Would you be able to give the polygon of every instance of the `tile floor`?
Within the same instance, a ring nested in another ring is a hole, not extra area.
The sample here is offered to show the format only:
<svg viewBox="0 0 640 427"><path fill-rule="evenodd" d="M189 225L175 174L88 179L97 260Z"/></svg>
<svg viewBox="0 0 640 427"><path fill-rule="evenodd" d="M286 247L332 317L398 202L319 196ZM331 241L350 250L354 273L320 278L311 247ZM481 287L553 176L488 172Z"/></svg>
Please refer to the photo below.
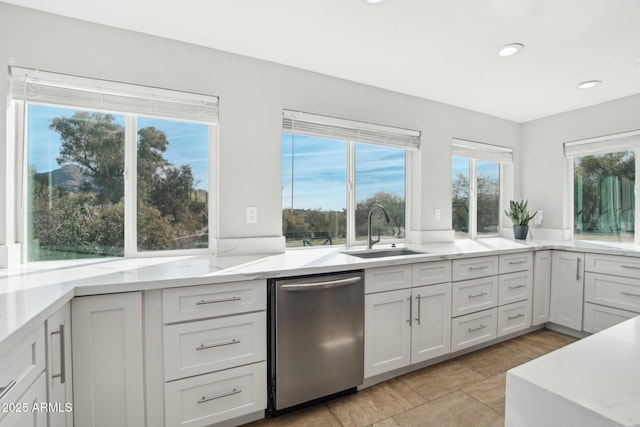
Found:
<svg viewBox="0 0 640 427"><path fill-rule="evenodd" d="M418 370L365 389L357 393L275 418L258 421L244 427L317 427L342 427L361 426L384 427L407 426L468 426L479 427L504 425L505 383L507 370L575 341L576 339L547 329L543 329L465 355L460 357Z"/></svg>

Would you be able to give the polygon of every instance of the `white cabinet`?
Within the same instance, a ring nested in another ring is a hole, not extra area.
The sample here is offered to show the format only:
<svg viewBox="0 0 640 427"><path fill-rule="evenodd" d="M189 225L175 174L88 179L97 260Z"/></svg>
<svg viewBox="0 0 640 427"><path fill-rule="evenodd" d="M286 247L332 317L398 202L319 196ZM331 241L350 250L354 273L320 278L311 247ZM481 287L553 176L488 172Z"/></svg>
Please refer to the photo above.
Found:
<svg viewBox="0 0 640 427"><path fill-rule="evenodd" d="M552 257L552 273L550 307L550 321L557 324L580 331L582 330L582 317L584 288L583 284L584 280L584 254L565 251L554 251Z"/></svg>
<svg viewBox="0 0 640 427"><path fill-rule="evenodd" d="M462 316L452 319L452 351L457 351L497 338L497 308L490 309Z"/></svg>
<svg viewBox="0 0 640 427"><path fill-rule="evenodd" d="M452 316L456 317L462 315L471 313L486 309L492 308L497 306L498 294L498 277L496 276L482 278L452 283Z"/></svg>
<svg viewBox="0 0 640 427"><path fill-rule="evenodd" d="M638 316L638 313L618 309L585 302L584 305L584 318L583 329L585 332L594 333L601 331L631 318Z"/></svg>
<svg viewBox="0 0 640 427"><path fill-rule="evenodd" d="M267 285L264 279L240 282L194 286L166 289L162 290L163 311L161 317L163 342L162 353L164 360L162 369L164 396L164 420L155 420L156 425L163 423L167 427L187 426L202 427L220 423L233 424L235 419L241 418L241 424L263 417L267 404L267 373L266 364L267 344L266 297ZM162 403L149 405L157 408Z"/></svg>
<svg viewBox="0 0 640 427"><path fill-rule="evenodd" d="M410 265L383 267L365 270L365 379L370 377L430 359L450 352L451 286L449 282L451 278L451 261L435 261Z"/></svg>
<svg viewBox="0 0 640 427"><path fill-rule="evenodd" d="M532 314L533 312L532 321L533 325L538 325L546 323L550 320L550 304L552 260L552 251L537 251L534 256L533 267L533 279Z"/></svg>
<svg viewBox="0 0 640 427"><path fill-rule="evenodd" d="M4 354L0 354L0 409L0 427L25 427L46 426L47 420L46 412L33 411L33 407L46 401L45 348L45 340L44 325L41 324L24 338L16 345L7 350Z"/></svg>
<svg viewBox="0 0 640 427"><path fill-rule="evenodd" d="M142 292L126 293L79 297L72 300L73 374L74 404L74 425L83 427L145 426L143 350L142 303Z"/></svg>
<svg viewBox="0 0 640 427"><path fill-rule="evenodd" d="M48 402L54 406L55 410L47 411L49 427L73 427L73 414L72 410L73 404L72 373L71 328L71 312L70 303L67 303L59 310L48 318L46 324L47 358Z"/></svg>
<svg viewBox="0 0 640 427"><path fill-rule="evenodd" d="M411 363L416 363L449 353L451 346L450 342L451 312L451 285L447 283L425 286L412 289L413 307L412 311L413 317L411 332Z"/></svg>
<svg viewBox="0 0 640 427"><path fill-rule="evenodd" d="M466 258L454 260L452 264L452 281L467 280L482 277L497 275L499 271L499 256L485 256L483 257Z"/></svg>
<svg viewBox="0 0 640 427"><path fill-rule="evenodd" d="M382 292L365 295L365 361L364 374L365 378L410 365L411 360L411 316L410 312L412 296L410 289Z"/></svg>

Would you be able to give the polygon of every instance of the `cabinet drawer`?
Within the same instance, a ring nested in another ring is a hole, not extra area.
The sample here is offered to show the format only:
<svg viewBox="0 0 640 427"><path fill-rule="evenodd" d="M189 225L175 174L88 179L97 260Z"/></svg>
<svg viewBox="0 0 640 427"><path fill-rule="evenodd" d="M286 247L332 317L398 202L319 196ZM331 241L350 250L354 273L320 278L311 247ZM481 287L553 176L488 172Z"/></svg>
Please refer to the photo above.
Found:
<svg viewBox="0 0 640 427"><path fill-rule="evenodd" d="M402 289L411 287L412 271L412 265L400 265L398 266L393 266L365 269L365 294L367 294L385 291Z"/></svg>
<svg viewBox="0 0 640 427"><path fill-rule="evenodd" d="M266 282L262 280L239 282L163 289L162 293L163 305L163 323L168 323L216 317L266 309Z"/></svg>
<svg viewBox="0 0 640 427"><path fill-rule="evenodd" d="M476 345L496 338L497 326L497 308L487 310L452 319L452 352Z"/></svg>
<svg viewBox="0 0 640 427"><path fill-rule="evenodd" d="M498 305L502 305L524 300L531 298L532 290L532 274L528 271L524 271L520 272L512 273L501 275L499 277Z"/></svg>
<svg viewBox="0 0 640 427"><path fill-rule="evenodd" d="M16 403L18 406L15 411L10 407L4 408L0 413L0 427L16 427L20 426L31 427L43 427L47 426L47 410L37 411L32 411L35 404L38 408L43 403L47 403L46 375L42 372L37 378L35 382L27 389L25 393L12 403Z"/></svg>
<svg viewBox="0 0 640 427"><path fill-rule="evenodd" d="M533 262L533 252L525 252L523 253L517 253L501 255L499 257L499 274L510 273L520 271L528 270L532 268Z"/></svg>
<svg viewBox="0 0 640 427"><path fill-rule="evenodd" d="M640 258L636 257L628 257L611 255L589 254L585 254L585 271L635 278L640 278Z"/></svg>
<svg viewBox="0 0 640 427"><path fill-rule="evenodd" d="M165 381L168 381L229 368L236 366L266 360L266 312L260 312L222 318L164 326Z"/></svg>
<svg viewBox="0 0 640 427"><path fill-rule="evenodd" d="M19 398L45 369L45 339L44 324L42 324L15 346L0 356L0 389L0 404L17 402Z"/></svg>
<svg viewBox="0 0 640 427"><path fill-rule="evenodd" d="M412 265L412 287L450 282L451 280L451 261L447 260L445 261L439 261L420 263Z"/></svg>
<svg viewBox="0 0 640 427"><path fill-rule="evenodd" d="M499 337L530 327L532 322L531 307L531 300L518 302L498 307L498 322L497 333Z"/></svg>
<svg viewBox="0 0 640 427"><path fill-rule="evenodd" d="M498 274L498 256L490 256L486 257L482 257L461 259L453 260L452 265L452 281L457 281L489 276Z"/></svg>
<svg viewBox="0 0 640 427"><path fill-rule="evenodd" d="M497 306L498 292L498 276L483 278L452 283L452 316L454 317L474 312L483 310Z"/></svg>
<svg viewBox="0 0 640 427"><path fill-rule="evenodd" d="M244 415L266 409L267 399L266 361L258 363L167 383L165 385L165 415L166 427L186 426L195 427L207 426Z"/></svg>
<svg viewBox="0 0 640 427"><path fill-rule="evenodd" d="M584 318L583 329L585 332L594 333L601 331L638 315L637 313L589 303L584 303Z"/></svg>
<svg viewBox="0 0 640 427"><path fill-rule="evenodd" d="M637 279L621 277L592 273L585 273L585 290L584 301L640 313L640 284Z"/></svg>

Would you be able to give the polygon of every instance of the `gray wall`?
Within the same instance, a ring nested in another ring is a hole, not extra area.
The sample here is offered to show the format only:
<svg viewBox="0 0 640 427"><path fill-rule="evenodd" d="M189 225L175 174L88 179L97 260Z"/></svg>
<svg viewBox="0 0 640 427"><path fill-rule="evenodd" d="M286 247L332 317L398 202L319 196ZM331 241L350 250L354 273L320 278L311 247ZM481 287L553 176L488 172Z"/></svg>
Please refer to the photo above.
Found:
<svg viewBox="0 0 640 427"><path fill-rule="evenodd" d="M11 57L16 65L76 75L218 95L220 100L219 177L219 235L220 239L267 238L281 235L281 110L286 108L419 130L423 133L421 150L413 159L413 208L411 218L415 239L425 242L448 234L451 228L451 141L454 137L514 147L518 172L520 127L515 123L455 107L272 63L160 38L88 23L0 3L0 67L6 71ZM4 217L0 231L0 246L13 243L13 217ZM244 208L249 205L258 207L258 224L244 224ZM7 194L0 194L0 215L5 212L6 198L14 197L12 188L7 188ZM0 176L7 176L6 156L0 159ZM516 198L520 195L520 177L516 173L514 186ZM0 135L6 135L6 114L0 120ZM442 208L440 221L434 221L433 208ZM7 99L7 86L0 85L0 98ZM2 137L3 154L8 149L7 140ZM397 69L398 78L402 78L402 69Z"/></svg>

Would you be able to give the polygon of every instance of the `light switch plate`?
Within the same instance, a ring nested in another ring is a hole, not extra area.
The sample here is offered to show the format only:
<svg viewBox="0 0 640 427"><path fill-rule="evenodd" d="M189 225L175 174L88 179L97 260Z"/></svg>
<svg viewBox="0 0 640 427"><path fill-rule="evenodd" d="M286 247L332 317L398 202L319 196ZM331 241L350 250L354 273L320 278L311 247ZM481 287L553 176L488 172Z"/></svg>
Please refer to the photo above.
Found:
<svg viewBox="0 0 640 427"><path fill-rule="evenodd" d="M257 207L253 206L247 206L245 209L246 219L246 223L249 224L253 224L257 223Z"/></svg>

